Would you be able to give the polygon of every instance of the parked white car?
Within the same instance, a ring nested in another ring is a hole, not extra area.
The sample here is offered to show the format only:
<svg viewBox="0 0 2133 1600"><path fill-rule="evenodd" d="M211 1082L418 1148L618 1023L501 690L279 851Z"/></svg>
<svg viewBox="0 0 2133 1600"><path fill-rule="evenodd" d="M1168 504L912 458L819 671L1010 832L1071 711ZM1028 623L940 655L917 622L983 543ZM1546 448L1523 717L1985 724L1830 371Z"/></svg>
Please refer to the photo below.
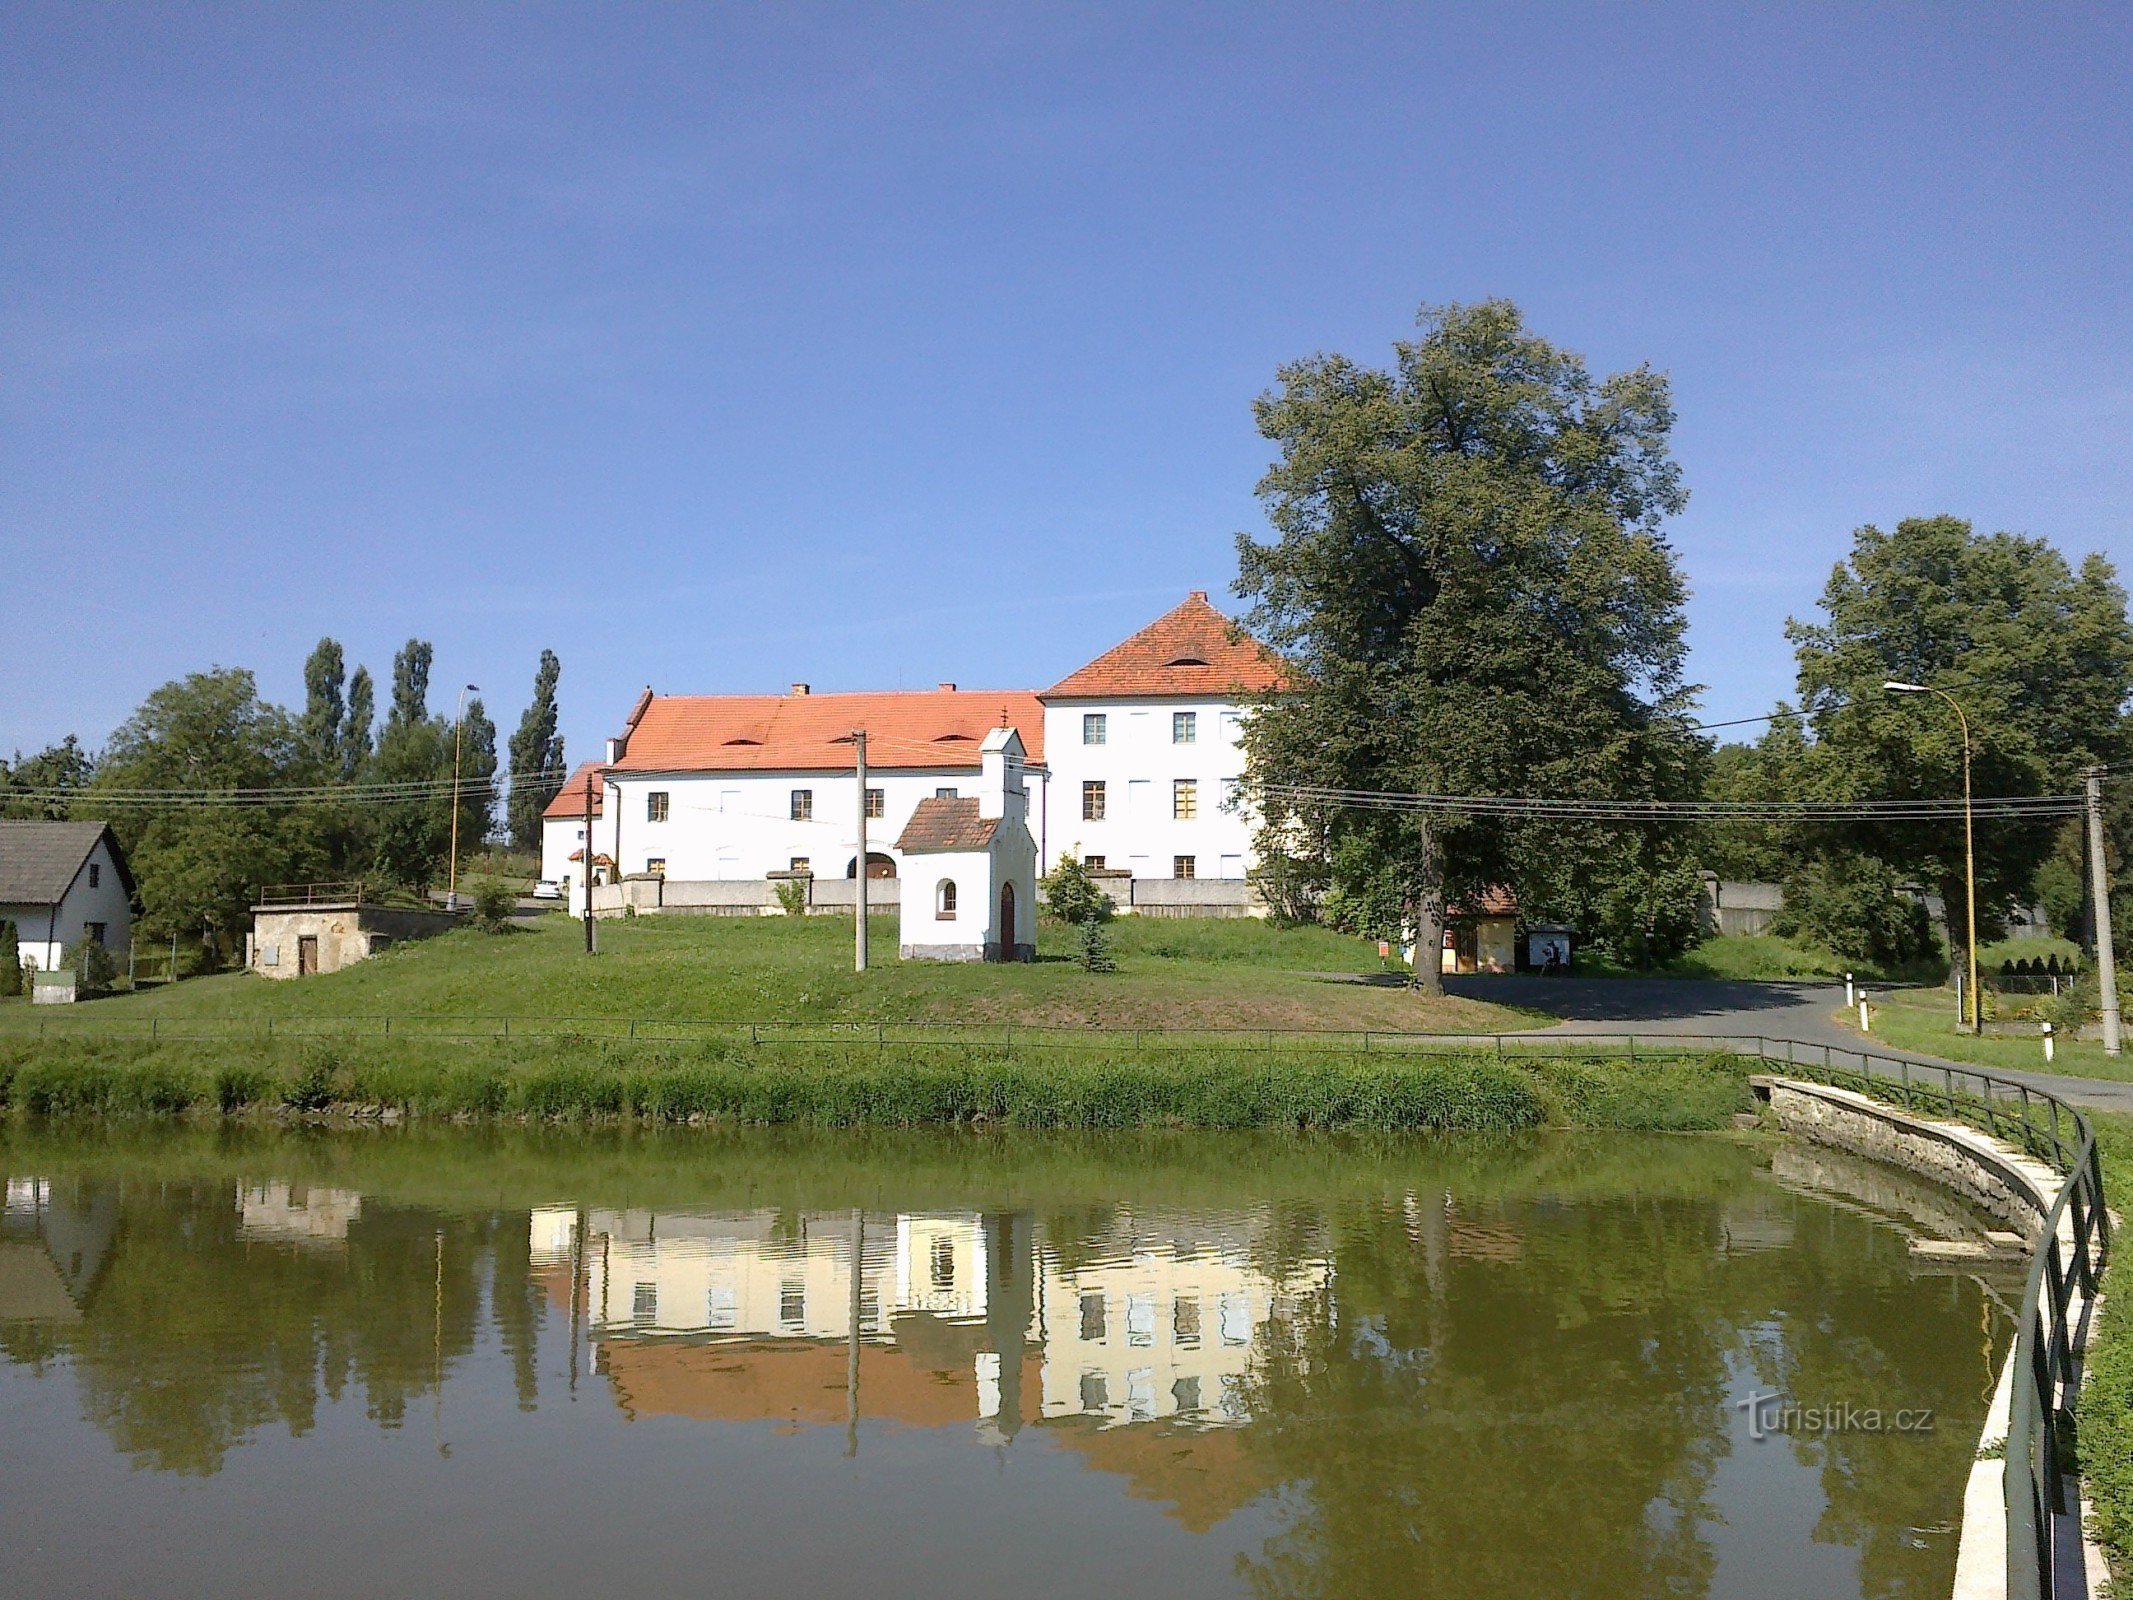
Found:
<svg viewBox="0 0 2133 1600"><path fill-rule="evenodd" d="M559 901L564 898L562 888L558 880L542 879L535 883L532 896L535 900L548 901Z"/></svg>

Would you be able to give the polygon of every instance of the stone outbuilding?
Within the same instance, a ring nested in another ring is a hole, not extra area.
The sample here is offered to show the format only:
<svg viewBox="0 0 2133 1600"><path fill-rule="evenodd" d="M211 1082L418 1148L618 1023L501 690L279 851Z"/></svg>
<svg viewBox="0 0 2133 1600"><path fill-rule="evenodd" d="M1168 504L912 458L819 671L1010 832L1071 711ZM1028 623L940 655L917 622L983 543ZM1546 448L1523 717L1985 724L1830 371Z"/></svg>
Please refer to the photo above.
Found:
<svg viewBox="0 0 2133 1600"><path fill-rule="evenodd" d="M293 978L337 971L398 943L430 937L461 924L461 916L439 909L381 904L365 897L361 884L304 886L265 894L254 910L246 957L247 970L272 979Z"/></svg>
<svg viewBox="0 0 2133 1600"><path fill-rule="evenodd" d="M900 947L903 958L957 961L1034 961L1037 846L1028 824L1029 801L1023 775L1027 757L1017 730L1004 726L988 733L981 747L977 794L927 797L918 802L896 845L906 864L900 904Z"/></svg>

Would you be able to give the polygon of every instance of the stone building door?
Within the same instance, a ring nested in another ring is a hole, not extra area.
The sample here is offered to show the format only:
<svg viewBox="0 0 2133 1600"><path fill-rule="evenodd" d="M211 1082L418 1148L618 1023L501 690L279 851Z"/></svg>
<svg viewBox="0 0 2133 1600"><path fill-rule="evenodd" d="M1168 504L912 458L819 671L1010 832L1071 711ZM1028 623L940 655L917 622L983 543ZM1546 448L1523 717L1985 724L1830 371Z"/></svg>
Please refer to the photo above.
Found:
<svg viewBox="0 0 2133 1600"><path fill-rule="evenodd" d="M999 960L1012 961L1016 959L1015 896L1013 883L1002 884L999 909Z"/></svg>
<svg viewBox="0 0 2133 1600"><path fill-rule="evenodd" d="M312 975L318 971L318 940L316 936L300 936L298 940L298 958L299 976Z"/></svg>

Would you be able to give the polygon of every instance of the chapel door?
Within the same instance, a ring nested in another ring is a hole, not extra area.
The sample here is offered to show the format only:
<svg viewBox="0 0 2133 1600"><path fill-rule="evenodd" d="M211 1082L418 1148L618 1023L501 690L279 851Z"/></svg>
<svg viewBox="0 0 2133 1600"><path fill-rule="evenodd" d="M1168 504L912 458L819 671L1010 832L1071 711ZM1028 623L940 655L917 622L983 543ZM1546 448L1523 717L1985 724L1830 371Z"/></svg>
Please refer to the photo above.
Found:
<svg viewBox="0 0 2133 1600"><path fill-rule="evenodd" d="M999 910L999 957L1003 962L1016 960L1015 894L1012 882L1002 885Z"/></svg>

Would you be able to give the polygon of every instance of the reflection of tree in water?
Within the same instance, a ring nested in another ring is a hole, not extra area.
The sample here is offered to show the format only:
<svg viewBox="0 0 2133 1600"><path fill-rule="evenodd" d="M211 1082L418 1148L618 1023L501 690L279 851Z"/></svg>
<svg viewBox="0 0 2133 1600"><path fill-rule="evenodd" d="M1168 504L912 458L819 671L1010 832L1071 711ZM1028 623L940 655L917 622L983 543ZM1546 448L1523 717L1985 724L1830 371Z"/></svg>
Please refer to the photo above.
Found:
<svg viewBox="0 0 2133 1600"><path fill-rule="evenodd" d="M2007 1347L2008 1325L1974 1276L1952 1272L1942 1284L1921 1283L1914 1275L1902 1244L1858 1217L1832 1215L1822 1226L1803 1229L1785 1258L1795 1286L1787 1297L1794 1309L1770 1336L1754 1340L1754 1368L1762 1384L1802 1406L1846 1402L1883 1412L1931 1407L1937 1420L1931 1432L1791 1434L1756 1447L1790 1450L1803 1465L1817 1468L1826 1503L1814 1533L1817 1542L1849 1546L1860 1552L1860 1593L1877 1599L1946 1594L1952 1573L1960 1494L1975 1448L1977 1426ZM1976 1329L1971 1339L1914 1337L1926 1317L1949 1329Z"/></svg>
<svg viewBox="0 0 2133 1600"><path fill-rule="evenodd" d="M72 1363L86 1415L141 1464L202 1475L218 1471L226 1454L262 1426L279 1421L300 1436L315 1424L320 1397L337 1402L352 1384L361 1386L368 1415L384 1427L399 1425L411 1402L431 1393L440 1366L472 1349L481 1310L480 1259L493 1245L509 1241L494 1263L511 1288L497 1297L498 1321L519 1372L521 1401L531 1399L532 1367L524 1217L455 1219L441 1232L435 1215L368 1204L349 1227L344 1248L322 1250L242 1239L229 1185L162 1185L121 1193L122 1237L82 1321L64 1325L0 1325L0 1348L16 1360L62 1354Z"/></svg>
<svg viewBox="0 0 2133 1600"><path fill-rule="evenodd" d="M1340 1207L1324 1220L1334 1277L1287 1328L1274 1328L1252 1378L1247 1446L1276 1483L1287 1528L1240 1568L1261 1596L1370 1594L1701 1594L1715 1576L1713 1481L1736 1423L1727 1376L1748 1350L1762 1382L1798 1400L1939 1407L1943 1426L1923 1439L1857 1434L1821 1441L1764 1441L1745 1448L1796 1451L1820 1472L1827 1503L1815 1536L1859 1551L1862 1593L1879 1597L1944 1593L1953 1573L1953 1535L1920 1536L1957 1515L1976 1420L1993 1370L1979 1285L1954 1278L1943 1288L1916 1279L1902 1240L1867 1219L1771 1192L1728 1195L1713 1193L1561 1207L1545 1199ZM1782 1234L1783 1248L1739 1249L1728 1236L1743 1224Z"/></svg>
<svg viewBox="0 0 2133 1600"><path fill-rule="evenodd" d="M1724 1438L1725 1353L1734 1328L1716 1273L1716 1204L1677 1201L1564 1208L1535 1228L1519 1206L1446 1208L1440 1198L1417 1209L1355 1205L1327 1219L1336 1268L1331 1291L1309 1305L1254 1378L1248 1446L1281 1481L1292 1524L1242 1567L1257 1593L1275 1597L1418 1592L1452 1594L1701 1593L1713 1560L1699 1529Z"/></svg>

